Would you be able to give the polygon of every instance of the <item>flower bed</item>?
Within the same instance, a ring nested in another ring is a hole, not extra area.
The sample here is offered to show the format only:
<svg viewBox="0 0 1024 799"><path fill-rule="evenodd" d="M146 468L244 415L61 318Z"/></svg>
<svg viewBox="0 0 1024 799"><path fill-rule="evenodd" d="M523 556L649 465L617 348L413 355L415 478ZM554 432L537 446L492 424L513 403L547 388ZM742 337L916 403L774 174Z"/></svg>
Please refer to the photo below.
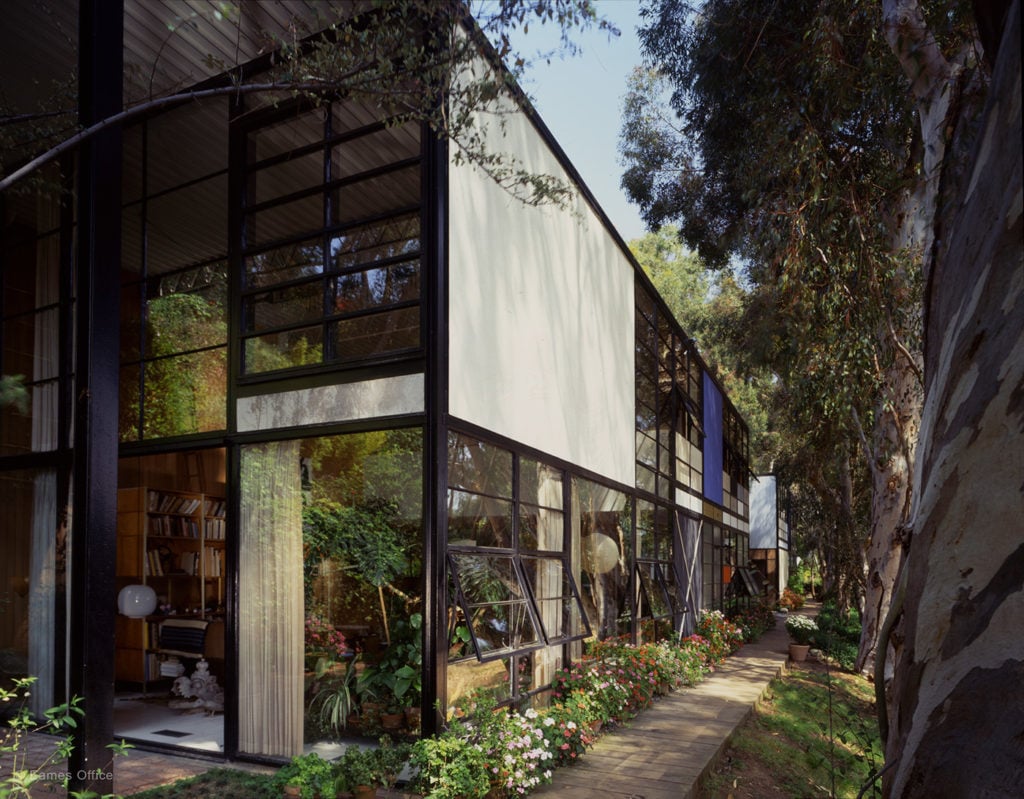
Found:
<svg viewBox="0 0 1024 799"><path fill-rule="evenodd" d="M494 699L485 692L475 693L452 711L446 732L413 743L411 761L417 775L412 788L433 799L472 799L476 797L509 797L526 795L552 779L555 767L572 763L584 755L601 731L623 723L651 704L657 696L682 685L695 685L717 664L743 644L742 630L718 611L702 613L698 623L699 632L675 644L663 641L635 646L619 638L591 643L582 660L556 674L548 707L518 711L497 707Z"/></svg>

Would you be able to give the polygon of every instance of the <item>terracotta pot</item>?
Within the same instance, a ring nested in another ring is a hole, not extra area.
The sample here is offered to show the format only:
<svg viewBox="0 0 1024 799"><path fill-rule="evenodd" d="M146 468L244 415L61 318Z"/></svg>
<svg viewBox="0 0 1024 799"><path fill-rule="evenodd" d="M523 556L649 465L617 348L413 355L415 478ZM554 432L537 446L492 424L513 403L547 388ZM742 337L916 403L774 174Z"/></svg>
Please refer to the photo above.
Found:
<svg viewBox="0 0 1024 799"><path fill-rule="evenodd" d="M293 785L285 785L283 788L283 796L286 799L293 799L301 796L301 786Z"/></svg>
<svg viewBox="0 0 1024 799"><path fill-rule="evenodd" d="M371 786L363 785L358 785L353 788L353 795L354 799L375 799L376 795L376 788Z"/></svg>
<svg viewBox="0 0 1024 799"><path fill-rule="evenodd" d="M798 662L802 662L806 660L811 645L804 645L793 643L789 643L789 656L791 661Z"/></svg>
<svg viewBox="0 0 1024 799"><path fill-rule="evenodd" d="M405 719L404 713L383 713L380 718L381 720L381 725L385 730L394 731L401 729Z"/></svg>

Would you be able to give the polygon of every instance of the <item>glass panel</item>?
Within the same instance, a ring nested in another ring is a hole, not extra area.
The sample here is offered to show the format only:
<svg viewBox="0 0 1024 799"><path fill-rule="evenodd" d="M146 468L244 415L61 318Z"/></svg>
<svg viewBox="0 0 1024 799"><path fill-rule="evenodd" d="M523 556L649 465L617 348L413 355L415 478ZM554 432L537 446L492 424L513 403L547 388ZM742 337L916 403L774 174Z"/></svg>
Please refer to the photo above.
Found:
<svg viewBox="0 0 1024 799"><path fill-rule="evenodd" d="M250 135L249 140L251 160L257 162L321 140L324 132L324 109L314 109L310 111L298 111L282 121L261 128Z"/></svg>
<svg viewBox="0 0 1024 799"><path fill-rule="evenodd" d="M208 98L154 117L147 122L148 174L147 190L152 195L225 169L228 162L228 128L229 114L227 98Z"/></svg>
<svg viewBox="0 0 1024 799"><path fill-rule="evenodd" d="M141 309L142 303L141 296L142 288L140 283L131 283L122 287L120 307L121 313L120 343L121 357L121 362L137 360L141 357L142 317Z"/></svg>
<svg viewBox="0 0 1024 799"><path fill-rule="evenodd" d="M318 279L311 282L285 288L279 288L251 295L243 299L244 330L248 332L283 327L289 327L316 321L323 316L323 282Z"/></svg>
<svg viewBox="0 0 1024 799"><path fill-rule="evenodd" d="M330 251L336 270L408 254L418 253L420 248L419 214L410 214L365 225L350 228L342 233L336 234L330 239Z"/></svg>
<svg viewBox="0 0 1024 799"><path fill-rule="evenodd" d="M331 122L333 134L339 134L365 127L381 121L381 109L373 105L357 101L348 100L331 103Z"/></svg>
<svg viewBox="0 0 1024 799"><path fill-rule="evenodd" d="M248 190L249 204L254 205L321 184L324 178L324 155L321 148L312 152L296 156L260 169L250 171L248 175Z"/></svg>
<svg viewBox="0 0 1024 799"><path fill-rule="evenodd" d="M414 349L420 347L420 329L419 306L410 308L392 310L381 313L356 317L331 323L332 335L336 358L340 360L353 360L408 349Z"/></svg>
<svg viewBox="0 0 1024 799"><path fill-rule="evenodd" d="M420 152L419 135L419 126L415 123L408 123L404 125L385 129L366 134L358 138L345 141L335 146L332 155L332 179L342 178L363 172L395 162L419 156Z"/></svg>
<svg viewBox="0 0 1024 799"><path fill-rule="evenodd" d="M119 392L119 441L135 441L139 439L141 434L140 425L140 387L139 383L141 371L139 365L123 366L120 371Z"/></svg>
<svg viewBox="0 0 1024 799"><path fill-rule="evenodd" d="M553 509L561 510L563 506L563 493L562 472L558 469L522 456L519 462L520 483L519 488L519 496L523 501Z"/></svg>
<svg viewBox="0 0 1024 799"><path fill-rule="evenodd" d="M448 490L448 541L450 546L468 546L512 548L512 502L457 490Z"/></svg>
<svg viewBox="0 0 1024 799"><path fill-rule="evenodd" d="M245 279L248 287L264 287L322 274L324 269L322 242L321 238L315 238L248 256L245 260Z"/></svg>
<svg viewBox="0 0 1024 799"><path fill-rule="evenodd" d="M653 469L656 467L657 446L656 442L649 436L641 432L637 432L635 437L636 439L636 460Z"/></svg>
<svg viewBox="0 0 1024 799"><path fill-rule="evenodd" d="M451 552L450 557L455 578L463 600L462 607L469 630L473 637L481 659L490 659L501 654L535 646L541 642L532 614L527 595L511 555L481 555L457 552Z"/></svg>
<svg viewBox="0 0 1024 799"><path fill-rule="evenodd" d="M226 257L228 244L227 223L228 196L226 175L220 175L151 200L147 204L147 274L152 276L176 270L181 267Z"/></svg>
<svg viewBox="0 0 1024 799"><path fill-rule="evenodd" d="M642 589L641 595L644 600L641 604L639 612L641 617L661 618L668 614L668 607L663 588L657 574L657 565L650 562L638 561L637 566L637 573Z"/></svg>
<svg viewBox="0 0 1024 799"><path fill-rule="evenodd" d="M523 557L522 561L524 572L533 594L542 628L549 644L553 644L586 634L582 607L561 558L547 558Z"/></svg>
<svg viewBox="0 0 1024 799"><path fill-rule="evenodd" d="M240 654L240 747L246 752L290 755L314 744L361 736L377 739L384 724L399 724L393 734L418 735L421 727L414 711L422 703L422 429L416 429L313 438L243 447L241 475L239 644ZM274 654L265 658L245 655L265 650ZM385 707L400 711L394 719L383 713ZM272 716L263 715L268 703L276 708Z"/></svg>
<svg viewBox="0 0 1024 799"><path fill-rule="evenodd" d="M417 205L420 200L420 167L416 165L380 175L336 188L332 202L334 218L330 221L333 225L344 224L384 214L402 208Z"/></svg>
<svg viewBox="0 0 1024 799"><path fill-rule="evenodd" d="M563 547L564 516L561 512L520 503L519 520L519 549L530 551L546 551L561 552Z"/></svg>
<svg viewBox="0 0 1024 799"><path fill-rule="evenodd" d="M143 252L145 243L143 239L142 224L143 205L140 203L123 209L121 236L122 241L121 260L122 280L136 279L142 276L144 265L144 259Z"/></svg>
<svg viewBox="0 0 1024 799"><path fill-rule="evenodd" d="M297 366L321 363L322 357L322 326L310 327L246 339L244 343L244 368L246 373L257 373Z"/></svg>
<svg viewBox="0 0 1024 799"><path fill-rule="evenodd" d="M222 261L215 264L177 272L149 282L147 309L147 356L157 356L224 344L227 339L227 316L226 305L227 283L227 267Z"/></svg>
<svg viewBox="0 0 1024 799"><path fill-rule="evenodd" d="M59 519L57 511L66 504L66 498L58 499L57 472L39 470L0 473L0 494L3 498L4 533L0 537L0 584L3 588L0 618L0 651L3 655L4 688L9 688L9 678L34 676L38 679L29 692L28 709L38 716L64 698L54 694L55 642L64 633L57 628L58 587L66 584L66 574L68 530L65 519Z"/></svg>
<svg viewBox="0 0 1024 799"><path fill-rule="evenodd" d="M420 265L418 261L412 261L379 268L369 269L340 276L332 281L332 288L334 299L334 312L342 313L418 299L420 295Z"/></svg>
<svg viewBox="0 0 1024 799"><path fill-rule="evenodd" d="M451 432L448 439L448 482L450 486L463 488L502 497L512 497L512 453L500 447L477 440L471 437Z"/></svg>
<svg viewBox="0 0 1024 799"><path fill-rule="evenodd" d="M268 209L247 215L245 226L246 248L254 248L275 241L314 233L323 228L324 222L323 196L320 192L280 204Z"/></svg>
<svg viewBox="0 0 1024 799"><path fill-rule="evenodd" d="M629 498L625 494L586 480L574 479L574 535L579 531L581 556L580 591L583 607L595 633L602 639L628 631L631 613L629 592L630 574L628 565L631 557L631 511Z"/></svg>
<svg viewBox="0 0 1024 799"><path fill-rule="evenodd" d="M636 480L637 488L643 490L653 493L655 489L656 478L654 472L649 468L637 463L636 476Z"/></svg>
<svg viewBox="0 0 1024 799"><path fill-rule="evenodd" d="M227 352L225 346L212 350L150 361L144 365L143 437L147 439L226 429Z"/></svg>

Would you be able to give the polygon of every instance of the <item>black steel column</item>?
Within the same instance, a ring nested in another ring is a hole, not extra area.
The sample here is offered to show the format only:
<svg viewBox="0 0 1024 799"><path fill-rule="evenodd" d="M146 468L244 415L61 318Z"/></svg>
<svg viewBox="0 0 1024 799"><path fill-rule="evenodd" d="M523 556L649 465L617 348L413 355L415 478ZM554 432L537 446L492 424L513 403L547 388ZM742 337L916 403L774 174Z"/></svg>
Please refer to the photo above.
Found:
<svg viewBox="0 0 1024 799"><path fill-rule="evenodd" d="M425 251L424 271L426 276L424 296L426 359L424 462L423 482L424 488L424 641L422 709L423 735L429 735L439 731L444 722L443 714L434 705L436 699L445 700L447 653L447 622L445 557L447 542L445 522L447 475L448 361L448 292L447 288L448 202L448 148L446 140L424 125L421 130L424 164L424 189L422 193Z"/></svg>
<svg viewBox="0 0 1024 799"><path fill-rule="evenodd" d="M116 522L118 431L119 288L121 228L121 129L113 125L85 141L79 149L77 212L75 422L73 464L74 498L71 556L70 659L70 692L83 698L85 717L75 733L75 748L69 760L70 789L112 793L113 763L108 745L113 739ZM79 122L88 126L121 110L123 71L123 0L79 0Z"/></svg>

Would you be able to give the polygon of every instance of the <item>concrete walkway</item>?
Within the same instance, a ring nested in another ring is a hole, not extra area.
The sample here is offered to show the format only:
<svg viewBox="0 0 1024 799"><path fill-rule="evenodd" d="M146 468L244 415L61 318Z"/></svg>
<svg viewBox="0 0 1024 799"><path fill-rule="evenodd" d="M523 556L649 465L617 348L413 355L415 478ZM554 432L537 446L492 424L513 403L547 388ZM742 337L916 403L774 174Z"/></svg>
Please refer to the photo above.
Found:
<svg viewBox="0 0 1024 799"><path fill-rule="evenodd" d="M699 778L713 768L733 733L747 719L771 680L784 670L788 654L788 638L781 617L775 629L768 632L756 643L746 645L695 688L680 689L661 699L622 728L604 734L575 766L555 770L553 782L532 795L576 799L688 799L695 796ZM270 772L274 769L238 763L225 764L215 761L133 749L129 754L116 760L114 790L123 796L201 773L221 765L248 770ZM31 736L29 762L42 762L55 744L50 736ZM61 795L65 792L37 786L32 796Z"/></svg>
<svg viewBox="0 0 1024 799"><path fill-rule="evenodd" d="M788 638L781 617L775 629L768 632L756 643L746 645L696 687L680 690L660 699L624 727L601 737L590 751L574 766L555 770L553 783L531 794L566 799L688 799L695 796L700 777L713 768L735 730L747 719L771 680L783 671L788 657Z"/></svg>

